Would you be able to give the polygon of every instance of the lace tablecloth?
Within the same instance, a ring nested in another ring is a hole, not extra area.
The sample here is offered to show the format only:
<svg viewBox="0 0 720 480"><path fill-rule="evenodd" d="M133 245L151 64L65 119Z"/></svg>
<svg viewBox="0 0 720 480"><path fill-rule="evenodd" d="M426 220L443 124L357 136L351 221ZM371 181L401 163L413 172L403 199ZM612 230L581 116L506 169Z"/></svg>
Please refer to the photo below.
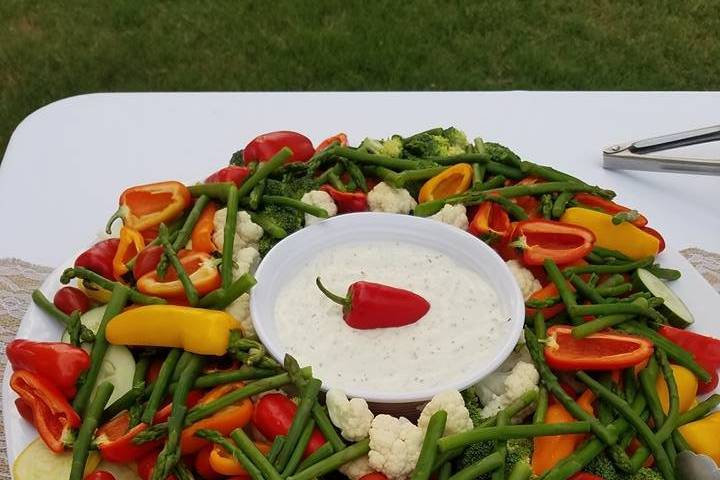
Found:
<svg viewBox="0 0 720 480"><path fill-rule="evenodd" d="M23 316L31 300L30 296L33 290L39 286L52 269L48 267L31 264L17 259L0 259L0 346L2 353L0 357L0 368L4 371L6 360L4 353L6 344L13 339ZM690 248L680 251L715 289L720 292L720 255L695 248ZM10 479L10 471L7 461L5 449L5 438L3 432L2 418L0 418L0 479Z"/></svg>

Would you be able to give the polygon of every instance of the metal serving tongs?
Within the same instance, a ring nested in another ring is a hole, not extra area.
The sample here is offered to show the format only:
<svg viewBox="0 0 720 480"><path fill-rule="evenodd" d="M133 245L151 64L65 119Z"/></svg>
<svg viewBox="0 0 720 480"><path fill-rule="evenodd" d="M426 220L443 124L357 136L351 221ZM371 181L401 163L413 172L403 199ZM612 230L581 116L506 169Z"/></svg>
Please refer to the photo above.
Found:
<svg viewBox="0 0 720 480"><path fill-rule="evenodd" d="M708 127L671 134L640 140L626 144L618 144L607 147L603 150L604 168L682 173L712 175L720 175L720 159L687 158L679 157L648 155L649 153L667 150L685 146L707 143L720 140L720 125Z"/></svg>

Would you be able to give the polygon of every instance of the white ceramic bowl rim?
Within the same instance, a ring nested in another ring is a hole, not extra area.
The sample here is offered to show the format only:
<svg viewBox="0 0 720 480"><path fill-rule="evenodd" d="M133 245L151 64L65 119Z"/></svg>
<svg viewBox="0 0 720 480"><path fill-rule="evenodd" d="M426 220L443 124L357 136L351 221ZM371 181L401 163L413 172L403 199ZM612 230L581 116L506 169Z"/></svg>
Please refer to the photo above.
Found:
<svg viewBox="0 0 720 480"><path fill-rule="evenodd" d="M524 304L521 292L509 269L497 253L482 241L461 229L433 220L407 215L367 212L340 215L306 227L282 240L264 257L255 274L258 282L250 296L250 311L257 334L272 356L282 362L286 352L277 335L274 323L274 311L275 299L285 283L308 257L316 255L328 247L365 241L399 240L440 251L483 276L496 291L501 304L510 317L507 335L503 337L504 343L490 360L469 371L461 380L405 393L376 392L359 388L345 388L347 396L363 398L371 402L386 403L401 403L427 401L439 392L450 389L461 390L477 382L497 369L510 354L516 345L524 324ZM333 384L322 384L325 390L333 388Z"/></svg>

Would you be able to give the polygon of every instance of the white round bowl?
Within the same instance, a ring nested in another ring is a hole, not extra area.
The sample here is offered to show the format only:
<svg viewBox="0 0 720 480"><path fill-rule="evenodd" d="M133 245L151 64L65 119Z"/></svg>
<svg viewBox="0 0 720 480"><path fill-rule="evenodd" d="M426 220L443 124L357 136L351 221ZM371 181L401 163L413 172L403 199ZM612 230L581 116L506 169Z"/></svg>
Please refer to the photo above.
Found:
<svg viewBox="0 0 720 480"><path fill-rule="evenodd" d="M275 358L282 362L286 352L284 345L279 339L275 317L276 300L286 284L306 263L309 257L321 255L323 251L337 246L374 241L398 241L416 245L441 252L453 259L459 264L478 273L496 291L501 307L510 317L502 344L492 359L469 369L465 378L451 382L437 384L427 389L395 394L380 393L362 389L343 388L349 397L360 397L372 402L383 404L420 402L429 400L437 393L450 389L463 389L477 382L498 368L511 352L516 345L524 324L524 301L520 290L507 266L497 253L476 237L455 227L432 220L406 215L367 212L341 215L306 227L282 240L266 255L256 271L257 284L253 289L250 302L250 308L254 326L260 339ZM323 382L323 389L334 388L332 384Z"/></svg>

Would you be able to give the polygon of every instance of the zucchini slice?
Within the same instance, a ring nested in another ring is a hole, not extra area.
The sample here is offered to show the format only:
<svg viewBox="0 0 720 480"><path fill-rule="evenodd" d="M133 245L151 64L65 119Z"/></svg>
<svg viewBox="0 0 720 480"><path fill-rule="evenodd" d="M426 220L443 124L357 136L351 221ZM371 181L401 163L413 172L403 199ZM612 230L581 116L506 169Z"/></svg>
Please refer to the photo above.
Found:
<svg viewBox="0 0 720 480"><path fill-rule="evenodd" d="M68 450L58 454L51 451L45 444L41 438L37 438L24 449L16 459L12 468L14 480L36 480L65 479L69 477L72 464L72 452ZM97 466L100 461L100 455L96 452L90 452L86 465L85 474L93 471Z"/></svg>
<svg viewBox="0 0 720 480"><path fill-rule="evenodd" d="M656 297L662 298L664 303L658 309L668 320L671 325L680 328L686 328L695 322L692 314L683 302L662 280L646 269L641 268L637 270L637 279L642 285L647 290Z"/></svg>

